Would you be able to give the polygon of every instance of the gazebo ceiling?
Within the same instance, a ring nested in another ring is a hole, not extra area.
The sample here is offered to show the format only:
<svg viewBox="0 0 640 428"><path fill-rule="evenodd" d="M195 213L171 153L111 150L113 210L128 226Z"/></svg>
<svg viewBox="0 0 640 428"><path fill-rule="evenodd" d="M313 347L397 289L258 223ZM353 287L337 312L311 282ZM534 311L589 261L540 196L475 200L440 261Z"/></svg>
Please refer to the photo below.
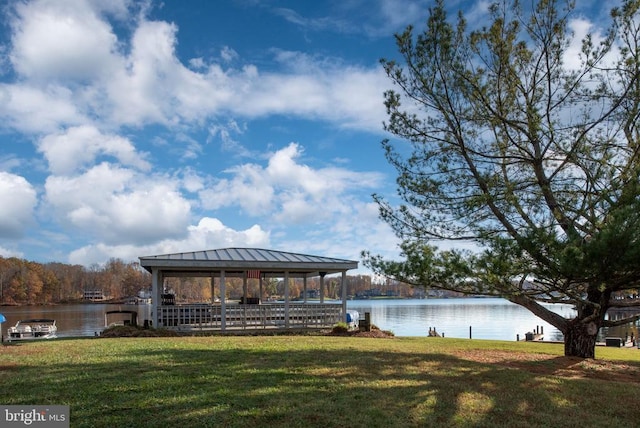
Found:
<svg viewBox="0 0 640 428"><path fill-rule="evenodd" d="M270 277L282 276L286 271L291 276L311 276L344 272L358 267L357 261L286 252L273 250L254 248L227 248L211 250L140 257L140 265L150 272L154 269L162 271L167 276L217 276L224 270L226 276L242 276L249 271L259 271L261 276Z"/></svg>

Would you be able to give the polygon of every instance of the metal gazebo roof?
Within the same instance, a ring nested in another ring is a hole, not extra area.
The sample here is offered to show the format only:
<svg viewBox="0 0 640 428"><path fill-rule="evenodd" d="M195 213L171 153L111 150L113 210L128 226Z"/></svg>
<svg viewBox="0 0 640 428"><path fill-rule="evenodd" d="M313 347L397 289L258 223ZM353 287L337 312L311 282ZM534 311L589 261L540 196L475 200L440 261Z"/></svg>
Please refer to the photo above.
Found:
<svg viewBox="0 0 640 428"><path fill-rule="evenodd" d="M209 275L213 272L225 271L230 277L235 272L239 273L254 270L259 270L263 276L275 276L287 272L294 276L306 276L318 274L322 275L342 272L359 267L357 261L256 248L226 248L219 249L149 256L139 257L141 266L151 272L154 268L167 272L182 272L194 275Z"/></svg>

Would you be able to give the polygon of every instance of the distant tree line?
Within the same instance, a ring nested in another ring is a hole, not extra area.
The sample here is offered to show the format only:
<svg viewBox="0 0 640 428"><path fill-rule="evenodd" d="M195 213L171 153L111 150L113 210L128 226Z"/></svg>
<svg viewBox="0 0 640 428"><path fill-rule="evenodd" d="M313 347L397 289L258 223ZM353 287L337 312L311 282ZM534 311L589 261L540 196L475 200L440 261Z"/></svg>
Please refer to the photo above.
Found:
<svg viewBox="0 0 640 428"><path fill-rule="evenodd" d="M136 263L128 263L118 259L112 259L103 265L92 265L88 267L54 262L44 264L17 258L0 258L0 304L6 305L23 304L48 304L78 301L83 299L85 290L100 290L107 296L116 299L134 295L141 289L150 287L152 277Z"/></svg>
<svg viewBox="0 0 640 428"><path fill-rule="evenodd" d="M147 290L151 288L151 275L136 262L127 262L113 258L103 265L94 264L88 267L54 262L50 263L40 263L13 257L9 258L0 257L0 305L15 305L32 304L41 305L82 301L85 291L100 291L109 299L120 300L137 295L140 290ZM348 275L347 280L347 296L383 296L414 297L424 295L424 291L396 281L388 280L381 283L373 283L370 275ZM175 292L178 302L208 302L212 300L210 278L167 278L165 286ZM263 296L284 297L284 281L280 278L267 278L263 283ZM324 280L325 291L324 296L328 299L340 299L342 295L341 278L327 276ZM241 278L227 278L225 284L227 299L238 299L243 296L243 282ZM290 298L299 298L303 296L304 284L302 279L294 279L290 283L289 292ZM257 279L248 280L247 297L258 297L260 292ZM307 279L307 290L319 290L321 280L317 277ZM214 293L220 291L216 285Z"/></svg>

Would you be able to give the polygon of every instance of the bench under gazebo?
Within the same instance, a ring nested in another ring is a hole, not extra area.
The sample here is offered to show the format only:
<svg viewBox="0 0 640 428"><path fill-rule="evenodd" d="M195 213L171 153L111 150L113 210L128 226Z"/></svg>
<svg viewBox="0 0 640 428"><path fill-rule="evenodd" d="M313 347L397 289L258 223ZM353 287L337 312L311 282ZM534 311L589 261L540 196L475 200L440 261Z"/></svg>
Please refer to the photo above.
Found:
<svg viewBox="0 0 640 428"><path fill-rule="evenodd" d="M152 274L152 320L153 326L183 330L245 330L275 328L327 328L347 319L347 294L346 271L359 267L356 261L256 248L228 248L211 250L140 257L140 265ZM208 277L211 281L211 303L178 304L164 293L164 279L172 277ZM284 282L284 299L274 302L261 300L263 281L274 278L282 278ZM341 303L325 302L324 277L333 274L341 274ZM227 278L242 278L244 294L239 303L226 301L225 282ZM304 301L292 301L289 294L290 279L303 278ZM318 301L307 301L307 278L319 277L320 288ZM246 296L248 278L259 278L260 298ZM217 281L220 300L215 302L213 291Z"/></svg>

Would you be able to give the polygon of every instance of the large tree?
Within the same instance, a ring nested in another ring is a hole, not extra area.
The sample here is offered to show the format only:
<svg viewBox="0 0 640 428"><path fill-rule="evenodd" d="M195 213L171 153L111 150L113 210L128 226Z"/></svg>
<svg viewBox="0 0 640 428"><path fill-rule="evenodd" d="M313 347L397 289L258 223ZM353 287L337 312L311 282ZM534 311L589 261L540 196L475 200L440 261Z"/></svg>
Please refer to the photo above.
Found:
<svg viewBox="0 0 640 428"><path fill-rule="evenodd" d="M607 18L607 31L578 37L573 30L585 27L586 21L575 11L573 2L544 0L520 3L506 0L491 5L486 26L470 29L462 12L453 20L448 18L443 0L431 7L425 30L416 35L411 27L395 37L403 61L381 60L385 70L397 89L384 93L389 120L384 127L398 138L382 142L388 161L398 170L398 189L402 202L395 205L374 194L382 216L401 240L401 261L388 260L364 251L365 263L377 272L414 285L503 297L523 306L564 333L565 355L593 358L599 328L631 322L636 316L614 322L606 319L607 309L635 303L614 297L635 293L640 283L640 162L638 118L640 111L640 0L624 0ZM578 316L569 320L548 309L547 301L574 304ZM474 246L463 245L443 247L438 241L472 242Z"/></svg>

